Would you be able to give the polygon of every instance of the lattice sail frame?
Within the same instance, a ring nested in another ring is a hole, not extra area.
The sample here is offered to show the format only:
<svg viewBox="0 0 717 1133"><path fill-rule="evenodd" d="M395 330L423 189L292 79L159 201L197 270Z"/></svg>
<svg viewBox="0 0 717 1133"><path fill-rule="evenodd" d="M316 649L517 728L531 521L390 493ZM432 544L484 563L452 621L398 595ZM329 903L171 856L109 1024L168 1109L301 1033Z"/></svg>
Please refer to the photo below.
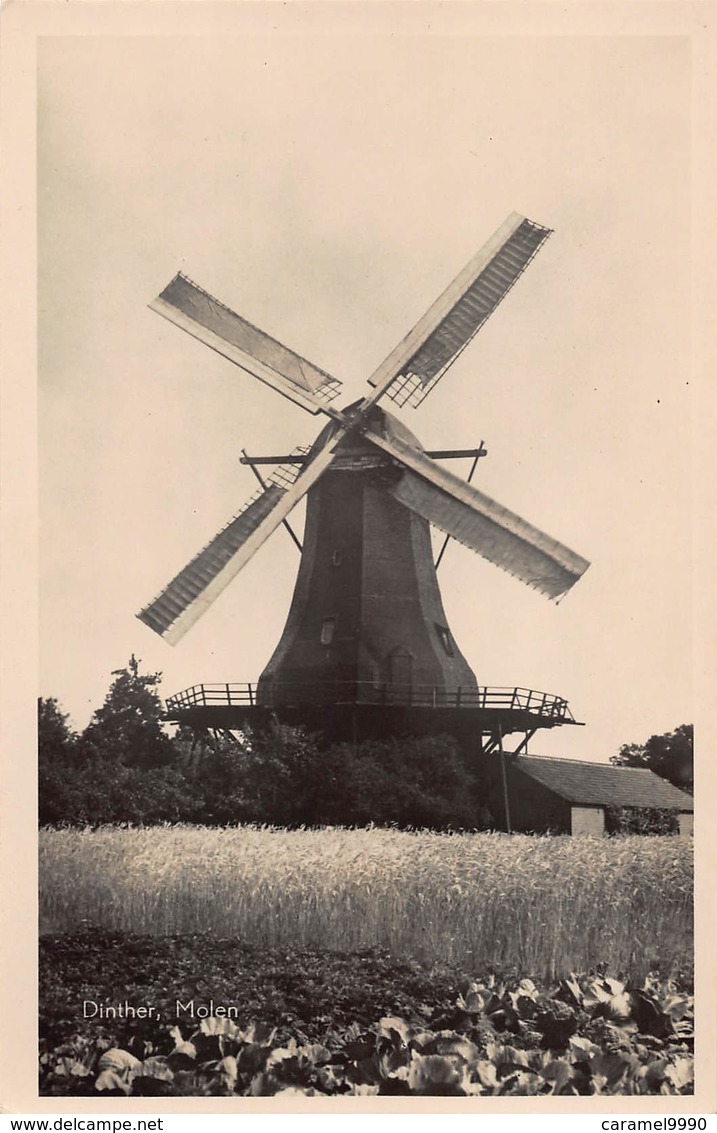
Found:
<svg viewBox="0 0 717 1133"><path fill-rule="evenodd" d="M560 598L576 583L589 566L588 561L479 490L457 477L417 450L373 431L366 431L366 438L393 457L404 474L385 488L396 500L487 560L553 600Z"/></svg>
<svg viewBox="0 0 717 1133"><path fill-rule="evenodd" d="M220 531L172 580L154 600L136 616L171 644L175 644L218 596L321 476L333 459L333 449L343 433L339 432L330 438L308 466L284 465L278 468L264 489L257 489L240 510Z"/></svg>
<svg viewBox="0 0 717 1133"><path fill-rule="evenodd" d="M437 382L513 286L552 231L514 212L485 244L382 363L368 380L375 391L368 400L371 404L385 394L402 404L408 402L417 405Z"/></svg>
<svg viewBox="0 0 717 1133"><path fill-rule="evenodd" d="M246 320L180 272L175 276L150 307L187 332L313 414L317 414L338 395L342 383Z"/></svg>
<svg viewBox="0 0 717 1133"><path fill-rule="evenodd" d="M387 396L399 406L408 405L417 408L472 340L493 312L517 282L552 231L525 219L514 235L499 250L457 301L450 312L412 357L386 392Z"/></svg>

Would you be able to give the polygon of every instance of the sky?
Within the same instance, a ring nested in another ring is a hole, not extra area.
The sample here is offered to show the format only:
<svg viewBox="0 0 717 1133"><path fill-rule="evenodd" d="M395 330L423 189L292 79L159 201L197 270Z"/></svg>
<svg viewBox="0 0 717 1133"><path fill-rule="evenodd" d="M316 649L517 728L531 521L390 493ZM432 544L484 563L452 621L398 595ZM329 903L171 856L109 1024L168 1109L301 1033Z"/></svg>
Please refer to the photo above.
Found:
<svg viewBox="0 0 717 1133"><path fill-rule="evenodd" d="M371 25L359 39L336 18L299 28L277 4L270 19L248 21L242 35L46 38L38 55L38 267L40 530L40 696L54 696L81 729L132 652L146 671L162 671L165 696L199 682L256 680L281 635L299 559L286 533L279 529L180 643L172 648L134 617L241 506L256 484L238 455L282 452L313 440L323 423L150 311L147 305L179 269L239 313L345 382L339 406L362 395L366 378L513 209L555 231L508 297L420 408L396 411L427 448L487 446L474 484L592 562L588 572L558 606L453 542L438 572L448 623L481 684L532 688L565 696L582 727L539 733L530 746L535 753L605 761L621 747L693 719L691 630L690 81L689 43L680 37L454 35L410 20Z"/></svg>

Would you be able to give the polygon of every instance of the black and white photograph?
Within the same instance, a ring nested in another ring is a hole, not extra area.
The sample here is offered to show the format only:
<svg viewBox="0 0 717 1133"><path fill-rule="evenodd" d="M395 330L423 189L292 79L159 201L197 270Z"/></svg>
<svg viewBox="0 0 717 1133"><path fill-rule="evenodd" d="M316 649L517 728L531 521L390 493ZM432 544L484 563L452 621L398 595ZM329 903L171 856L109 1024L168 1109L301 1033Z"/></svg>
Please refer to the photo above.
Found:
<svg viewBox="0 0 717 1133"><path fill-rule="evenodd" d="M384 1101L469 1107L529 1099L534 1114L600 1103L687 1112L709 1083L697 1073L693 852L700 835L700 788L695 623L700 396L695 321L695 53L688 33L529 20L523 32L483 5L275 4L185 5L174 26L109 19L106 30L36 37L37 498L37 932L37 1103L174 1108L185 1098L222 1109L342 1103L342 1112L380 1112Z"/></svg>

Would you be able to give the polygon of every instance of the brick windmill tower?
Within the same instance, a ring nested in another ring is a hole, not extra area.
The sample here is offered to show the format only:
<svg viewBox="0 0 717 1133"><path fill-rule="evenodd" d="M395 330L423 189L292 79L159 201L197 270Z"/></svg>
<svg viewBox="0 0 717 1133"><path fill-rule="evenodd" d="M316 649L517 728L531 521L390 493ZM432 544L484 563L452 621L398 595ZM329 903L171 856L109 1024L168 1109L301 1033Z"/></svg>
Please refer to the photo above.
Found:
<svg viewBox="0 0 717 1133"><path fill-rule="evenodd" d="M197 685L168 700L169 717L199 726L231 728L264 722L271 715L340 737L395 734L402 731L450 731L490 751L509 732L524 732L524 745L537 728L575 722L562 698L525 689L491 689L479 684L447 623L438 584L430 536L431 524L554 600L565 594L588 568L588 562L469 484L482 450L426 451L404 424L378 403L387 397L398 406L421 404L525 270L551 231L513 213L372 375L367 396L339 411L331 404L341 388L338 381L240 317L179 273L150 306L162 315L309 412L330 418L309 449L274 457L243 457L261 483L258 492L138 616L143 622L171 643L176 643L282 523L301 548L301 561L284 633L256 684ZM288 524L288 516L305 495L308 508L302 545ZM473 461L468 481L461 480L436 461L469 455ZM267 464L276 468L266 481L258 469Z"/></svg>

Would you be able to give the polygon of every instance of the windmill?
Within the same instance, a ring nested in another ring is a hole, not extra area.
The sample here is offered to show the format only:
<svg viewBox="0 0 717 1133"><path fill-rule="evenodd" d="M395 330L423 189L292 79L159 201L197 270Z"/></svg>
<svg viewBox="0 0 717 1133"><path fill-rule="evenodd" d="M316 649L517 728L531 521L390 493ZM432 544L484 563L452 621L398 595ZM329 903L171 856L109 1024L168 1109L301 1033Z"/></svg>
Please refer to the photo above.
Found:
<svg viewBox="0 0 717 1133"><path fill-rule="evenodd" d="M242 457L261 482L256 494L137 617L172 645L179 640L279 526L284 525L302 551L290 612L281 639L256 686L195 686L167 702L176 719L205 717L232 727L253 711L278 710L289 720L317 722L348 705L355 730L357 709L390 732L408 711L424 715L471 708L471 728L495 736L505 731L574 722L564 699L528 690L491 690L479 685L448 626L438 585L430 535L430 524L553 600L562 597L588 568L588 562L469 483L483 449L427 452L398 418L378 404L384 398L400 406L419 406L522 275L551 231L514 212L368 379L370 393L341 410L334 406L341 382L238 316L180 272L150 307L313 415L329 417L312 446L281 457ZM471 474L466 482L437 463L437 459L472 456ZM303 547L289 524L289 514L306 495L307 505ZM265 480L258 468L273 463L275 471Z"/></svg>

